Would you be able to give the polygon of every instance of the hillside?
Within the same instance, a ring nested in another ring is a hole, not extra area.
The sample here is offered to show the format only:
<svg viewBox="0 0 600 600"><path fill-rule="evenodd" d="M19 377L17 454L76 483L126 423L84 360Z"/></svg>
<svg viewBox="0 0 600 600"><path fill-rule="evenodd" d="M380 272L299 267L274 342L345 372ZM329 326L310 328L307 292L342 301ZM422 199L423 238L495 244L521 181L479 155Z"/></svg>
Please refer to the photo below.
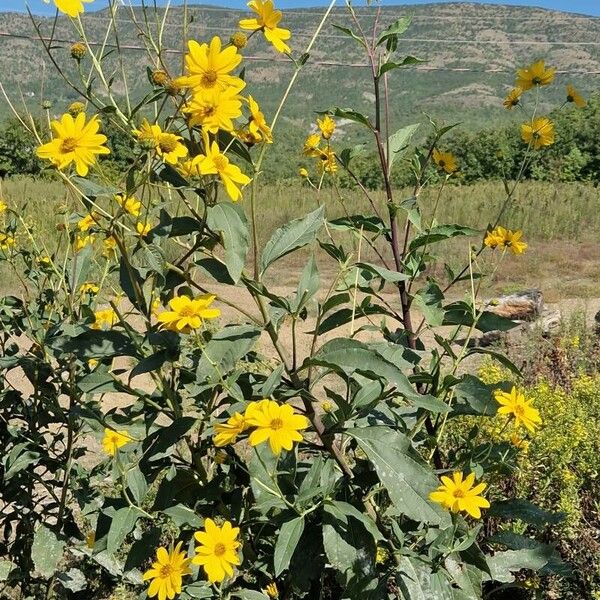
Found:
<svg viewBox="0 0 600 600"><path fill-rule="evenodd" d="M565 83L572 82L587 94L600 89L600 19L540 9L458 3L441 5L391 6L383 8L380 23L386 24L405 14L413 14L413 22L398 50L399 55L412 54L428 62L393 74L391 81L393 125L423 120L423 112L450 122L461 121L468 129L511 118L501 107L501 100L513 82L515 68L541 56L559 69L553 102L561 102ZM314 110L325 109L332 105L349 106L368 113L373 100L368 84L368 70L356 44L333 27L333 23L351 26L344 9L335 10L313 49L308 65L299 78L296 91L284 114L288 134L295 138L308 129ZM50 99L57 114L77 96L47 65L39 43L27 38L35 35L29 18L23 15L0 14L0 77L5 87L17 96L22 92L30 106L39 110L41 99ZM256 38L245 51L248 60L247 77L253 93L264 105L268 113L274 109L292 72L291 62ZM150 66L128 8L120 11L119 40L122 45L129 90L138 97L147 90L146 67ZM189 8L191 36L203 41L217 34L228 38L244 11L196 6ZM292 46L297 57L302 53L323 12L321 8L285 11L283 25L293 31ZM164 44L169 51L165 58L175 73L180 72L183 8L170 9L166 20ZM67 48L77 38L68 19L58 21L55 38L61 41L54 52L59 62L73 67ZM102 41L106 32L107 12L85 14L84 21L89 40ZM358 10L364 28L372 28L375 8ZM52 20L37 18L45 35L50 35ZM125 89L119 73L115 76L114 91L118 94ZM0 114L6 114L6 107L2 104Z"/></svg>

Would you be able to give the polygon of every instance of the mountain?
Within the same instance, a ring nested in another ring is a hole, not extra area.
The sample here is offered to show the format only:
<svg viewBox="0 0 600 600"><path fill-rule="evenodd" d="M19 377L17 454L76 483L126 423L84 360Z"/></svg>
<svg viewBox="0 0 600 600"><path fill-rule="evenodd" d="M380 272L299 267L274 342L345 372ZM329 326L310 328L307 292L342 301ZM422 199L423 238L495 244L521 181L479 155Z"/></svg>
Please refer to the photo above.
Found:
<svg viewBox="0 0 600 600"><path fill-rule="evenodd" d="M412 14L413 22L398 46L398 56L415 55L426 63L393 71L390 77L390 102L392 127L423 120L425 114L474 129L514 117L502 109L501 101L514 82L515 69L541 57L558 69L556 84L544 92L539 111L546 111L564 100L564 86L571 82L585 94L600 90L600 18L534 8L462 3L383 7L378 17L378 27L386 26L403 15ZM358 44L332 25L355 28L344 8L333 11L313 47L306 67L301 73L279 126L294 140L309 130L315 112L333 106L350 107L370 115L374 98L369 82L369 68ZM22 94L29 106L38 111L42 99L52 101L51 114L60 113L78 95L57 75L43 51L28 16L11 13L0 13L0 80L13 99ZM255 36L245 50L248 90L261 102L268 116L272 115L294 69L291 61L265 44L261 36ZM146 68L154 68L143 49L145 42L132 19L144 21L142 9L119 9L119 40L130 95L138 99L149 90ZM188 7L189 35L197 40L208 40L215 34L227 40L245 11L207 6ZM325 9L285 10L282 26L291 29L293 53L298 58L304 51ZM164 58L174 75L181 71L184 8L170 8L163 29ZM59 18L54 33L53 55L72 77L76 75L69 51L70 43L79 39L69 19ZM99 44L106 35L108 11L84 14L83 21L88 39ZM125 89L111 31L107 50L115 97L121 95ZM377 8L355 9L363 29L372 31ZM51 36L54 20L35 17L43 36ZM151 20L164 17L164 9L146 11ZM352 125L343 133L353 142ZM0 116L7 114L7 107L0 101Z"/></svg>

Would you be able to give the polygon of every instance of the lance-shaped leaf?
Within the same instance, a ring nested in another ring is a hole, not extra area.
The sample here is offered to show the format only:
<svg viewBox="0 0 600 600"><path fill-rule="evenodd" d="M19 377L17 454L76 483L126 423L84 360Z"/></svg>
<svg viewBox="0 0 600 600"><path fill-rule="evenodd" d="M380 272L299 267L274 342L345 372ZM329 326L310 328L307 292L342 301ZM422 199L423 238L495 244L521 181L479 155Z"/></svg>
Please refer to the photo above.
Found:
<svg viewBox="0 0 600 600"><path fill-rule="evenodd" d="M382 483L386 488L397 512L403 514L416 521L447 527L451 522L449 513L439 506L429 500L429 494L439 486L439 480L431 469L414 450L408 437L385 426L372 426L372 427L351 429L346 432L356 440L373 465Z"/></svg>
<svg viewBox="0 0 600 600"><path fill-rule="evenodd" d="M284 256L314 241L324 221L324 209L322 206L300 219L295 219L275 231L271 238L265 246L261 259L261 271L263 272L273 263Z"/></svg>
<svg viewBox="0 0 600 600"><path fill-rule="evenodd" d="M389 163L390 169L399 153L406 149L410 143L413 136L421 125L417 123L406 126L400 129L390 136L388 142L390 154L389 159Z"/></svg>
<svg viewBox="0 0 600 600"><path fill-rule="evenodd" d="M304 530L304 517L300 516L284 523L280 529L274 552L274 566L275 576L278 577L288 566Z"/></svg>

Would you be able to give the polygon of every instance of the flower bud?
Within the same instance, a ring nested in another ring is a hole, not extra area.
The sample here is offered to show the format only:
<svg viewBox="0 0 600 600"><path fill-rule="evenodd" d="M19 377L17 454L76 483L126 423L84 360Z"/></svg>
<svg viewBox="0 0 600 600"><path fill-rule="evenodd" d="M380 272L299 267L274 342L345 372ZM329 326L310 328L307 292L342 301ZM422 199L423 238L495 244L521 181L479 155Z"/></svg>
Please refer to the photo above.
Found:
<svg viewBox="0 0 600 600"><path fill-rule="evenodd" d="M170 79L167 73L163 70L156 70L152 72L151 79L154 84L158 86L164 86Z"/></svg>
<svg viewBox="0 0 600 600"><path fill-rule="evenodd" d="M67 111L71 116L76 117L79 113L84 112L85 108L85 105L81 102L76 101L72 103L71 103L67 109Z"/></svg>
<svg viewBox="0 0 600 600"><path fill-rule="evenodd" d="M243 49L247 44L248 39L246 34L238 31L231 36L230 39L231 44L238 49Z"/></svg>
<svg viewBox="0 0 600 600"><path fill-rule="evenodd" d="M77 42L72 45L70 49L71 57L78 61L80 61L85 55L87 50L85 45L81 42Z"/></svg>

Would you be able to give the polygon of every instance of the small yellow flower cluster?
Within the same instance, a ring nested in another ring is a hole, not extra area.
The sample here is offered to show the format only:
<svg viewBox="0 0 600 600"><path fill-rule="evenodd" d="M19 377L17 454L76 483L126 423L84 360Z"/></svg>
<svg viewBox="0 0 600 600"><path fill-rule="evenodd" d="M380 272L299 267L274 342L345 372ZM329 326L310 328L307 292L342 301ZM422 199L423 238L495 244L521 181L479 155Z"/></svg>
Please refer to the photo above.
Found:
<svg viewBox="0 0 600 600"><path fill-rule="evenodd" d="M331 146L331 140L336 128L336 122L330 115L326 115L321 119L317 119L317 127L319 132L311 133L306 139L304 143L303 152L305 156L317 159L317 166L321 174L332 174L336 173L338 169L337 158L335 153ZM299 174L301 177L308 178L308 172L305 168L301 168ZM325 141L325 145L321 146L321 141Z"/></svg>
<svg viewBox="0 0 600 600"><path fill-rule="evenodd" d="M504 251L509 250L515 255L520 255L527 249L528 244L522 241L522 231L518 230L514 231L506 229L503 227L499 226L487 232L484 241L484 245L491 249L502 248Z"/></svg>
<svg viewBox="0 0 600 600"><path fill-rule="evenodd" d="M227 577L232 577L234 573L233 568L241 563L239 552L241 542L237 539L241 530L237 527L233 527L231 522L226 520L221 527L211 519L207 517L204 522L204 530L195 532L194 537L198 544L195 548L195 556L191 559L181 550L183 542L178 542L176 546L168 548L158 547L156 554L156 559L149 570L144 573L143 580L150 582L146 595L151 598L157 596L159 600L172 599L182 591L183 577L192 573L190 563L201 566L205 573L210 583L220 583Z"/></svg>
<svg viewBox="0 0 600 600"><path fill-rule="evenodd" d="M295 413L293 407L287 404L281 405L267 398L259 401L251 402L243 415L237 411L225 422L215 426L214 444L219 447L235 443L238 436L249 428L254 428L249 437L249 442L253 447L268 440L273 454L277 456L281 453L282 449L291 450L294 442L302 441L303 437L300 431L309 427L309 420L303 415Z"/></svg>

